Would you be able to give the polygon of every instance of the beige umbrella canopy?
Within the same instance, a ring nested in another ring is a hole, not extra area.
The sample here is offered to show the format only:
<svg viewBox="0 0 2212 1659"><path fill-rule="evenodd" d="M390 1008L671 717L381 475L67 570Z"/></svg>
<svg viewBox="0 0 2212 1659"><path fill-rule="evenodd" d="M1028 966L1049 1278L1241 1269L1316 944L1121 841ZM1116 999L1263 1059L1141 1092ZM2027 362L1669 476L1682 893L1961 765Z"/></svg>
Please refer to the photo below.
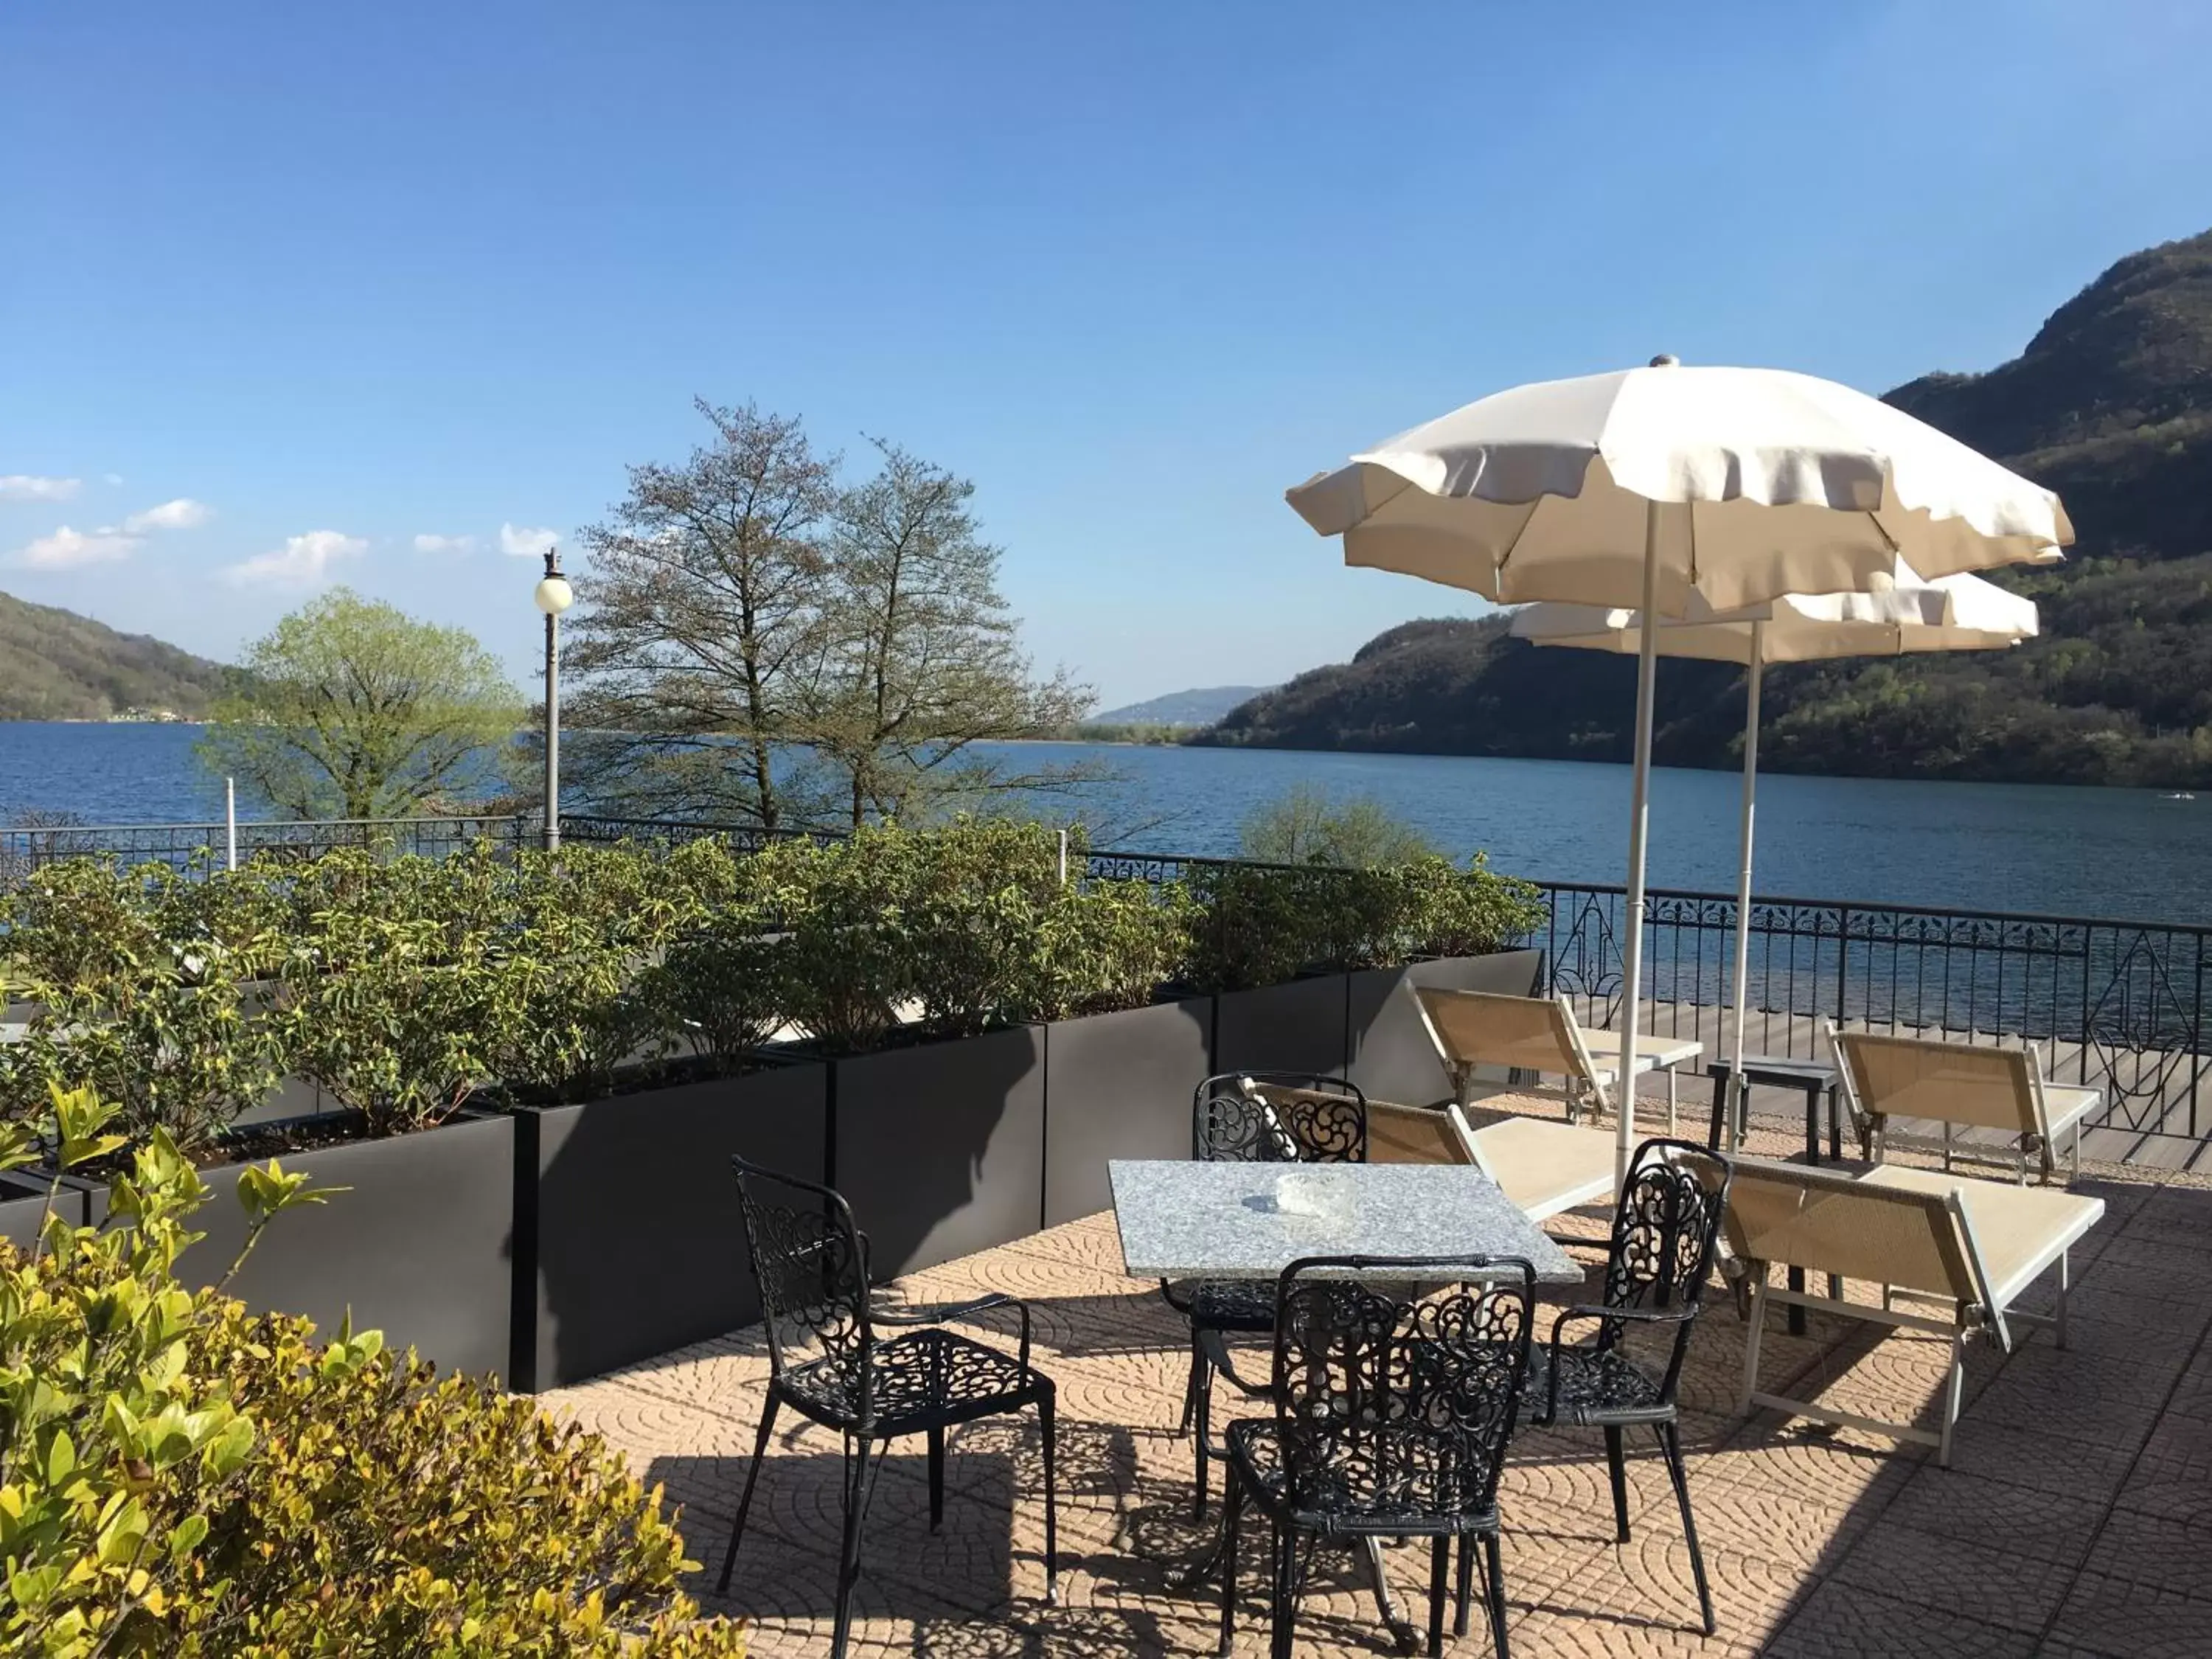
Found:
<svg viewBox="0 0 2212 1659"><path fill-rule="evenodd" d="M1513 387L1400 434L1286 493L1291 504L1318 533L1343 538L1346 562L1410 574L1505 602L1551 601L1633 608L1642 614L1623 984L1623 1077L1635 1075L1635 1018L1641 986L1651 699L1660 620L1686 616L1695 603L1722 612L1794 595L1868 590L1893 578L1899 558L1925 577L2056 558L2073 532L2057 496L1911 417L1852 389L1791 372L1750 368L1685 368L1663 357L1648 368ZM1633 1094L1624 1088L1618 1154L1624 1174L1633 1144Z"/></svg>
<svg viewBox="0 0 2212 1659"><path fill-rule="evenodd" d="M2035 604L1971 574L1954 574L1924 582L1900 562L1890 580L1871 592L1787 596L1734 613L1711 613L1659 624L1657 650L1661 655L1742 663L1747 670L1737 898L1731 1000L1734 1019L1729 1073L1733 1091L1741 1100L1753 860L1755 800L1763 670L1770 663L2008 647L2040 631ZM1511 632L1535 643L1633 654L1642 648L1642 617L1636 612L1594 606L1539 603L1517 611ZM1741 1110L1730 1114L1731 1125L1741 1124Z"/></svg>

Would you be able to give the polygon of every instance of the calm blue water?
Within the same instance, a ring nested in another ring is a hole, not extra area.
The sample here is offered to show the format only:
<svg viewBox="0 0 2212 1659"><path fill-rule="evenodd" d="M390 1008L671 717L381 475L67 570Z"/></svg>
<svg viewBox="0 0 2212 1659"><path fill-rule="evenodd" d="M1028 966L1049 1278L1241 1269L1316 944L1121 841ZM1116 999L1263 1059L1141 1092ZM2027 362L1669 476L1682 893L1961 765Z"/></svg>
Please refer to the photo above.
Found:
<svg viewBox="0 0 2212 1659"><path fill-rule="evenodd" d="M1771 776L1760 782L1759 890L1767 894L2212 923L2212 799L2180 802L2142 791ZM1371 795L1454 854L1486 848L1498 868L1547 879L1618 883L1625 868L1629 780L1626 767L1573 763L1060 744L1006 745L1004 757L1021 767L1103 761L1120 775L1088 791L1083 811L1105 843L1201 854L1236 852L1240 821L1256 805L1302 781L1346 796ZM27 809L70 810L99 823L218 821L222 786L201 772L191 753L196 726L0 723L0 823ZM1664 769L1655 775L1651 867L1655 884L1721 891L1734 888L1739 780L1732 774Z"/></svg>

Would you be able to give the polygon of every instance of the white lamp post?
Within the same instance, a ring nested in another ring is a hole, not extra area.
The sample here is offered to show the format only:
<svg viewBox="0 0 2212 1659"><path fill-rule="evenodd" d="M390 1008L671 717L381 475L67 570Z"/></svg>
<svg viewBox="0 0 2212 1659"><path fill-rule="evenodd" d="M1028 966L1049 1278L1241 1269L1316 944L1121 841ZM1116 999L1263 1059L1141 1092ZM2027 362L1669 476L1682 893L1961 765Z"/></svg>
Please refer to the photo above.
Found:
<svg viewBox="0 0 2212 1659"><path fill-rule="evenodd" d="M533 601L545 618L544 680L544 843L547 852L556 851L559 846L558 761L559 722L558 685L558 617L574 603L574 591L560 568L556 548L549 548L544 554L545 571L534 590Z"/></svg>

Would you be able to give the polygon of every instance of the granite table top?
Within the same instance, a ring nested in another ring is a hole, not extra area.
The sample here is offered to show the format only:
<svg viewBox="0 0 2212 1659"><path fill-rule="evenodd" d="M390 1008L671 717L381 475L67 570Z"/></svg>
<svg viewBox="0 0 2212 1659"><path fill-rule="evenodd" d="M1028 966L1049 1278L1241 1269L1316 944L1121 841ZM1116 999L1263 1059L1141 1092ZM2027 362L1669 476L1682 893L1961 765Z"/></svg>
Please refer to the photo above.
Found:
<svg viewBox="0 0 2212 1659"><path fill-rule="evenodd" d="M1475 1167L1457 1165L1111 1160L1109 1176L1125 1265L1131 1276L1173 1279L1274 1279L1291 1261L1315 1254L1400 1256L1488 1255L1526 1257L1540 1283L1580 1284L1584 1272Z"/></svg>

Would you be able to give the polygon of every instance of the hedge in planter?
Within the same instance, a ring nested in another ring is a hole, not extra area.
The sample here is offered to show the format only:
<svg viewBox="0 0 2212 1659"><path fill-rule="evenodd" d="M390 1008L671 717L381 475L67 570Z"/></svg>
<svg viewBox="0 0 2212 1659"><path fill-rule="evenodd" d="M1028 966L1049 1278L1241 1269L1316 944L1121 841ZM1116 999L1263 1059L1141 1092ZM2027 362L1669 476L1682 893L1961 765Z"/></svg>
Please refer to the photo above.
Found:
<svg viewBox="0 0 2212 1659"><path fill-rule="evenodd" d="M207 1188L158 1130L113 1188L116 1210L132 1224L101 1231L55 1223L35 1254L0 1249L0 1458L9 1473L9 1503L0 1506L0 1647L71 1659L106 1653L388 1652L548 1653L688 1659L743 1654L741 1632L702 1619L677 1587L688 1563L672 1518L595 1437L555 1426L525 1402L390 1354L374 1332L319 1343L305 1320L252 1316L218 1291L185 1291L173 1269ZM324 1198L273 1164L240 1180L248 1231L241 1258L275 1218ZM118 1150L106 1109L79 1093L57 1099L54 1140L70 1166ZM0 1168L27 1158L31 1136L23 1125L0 1133Z"/></svg>

